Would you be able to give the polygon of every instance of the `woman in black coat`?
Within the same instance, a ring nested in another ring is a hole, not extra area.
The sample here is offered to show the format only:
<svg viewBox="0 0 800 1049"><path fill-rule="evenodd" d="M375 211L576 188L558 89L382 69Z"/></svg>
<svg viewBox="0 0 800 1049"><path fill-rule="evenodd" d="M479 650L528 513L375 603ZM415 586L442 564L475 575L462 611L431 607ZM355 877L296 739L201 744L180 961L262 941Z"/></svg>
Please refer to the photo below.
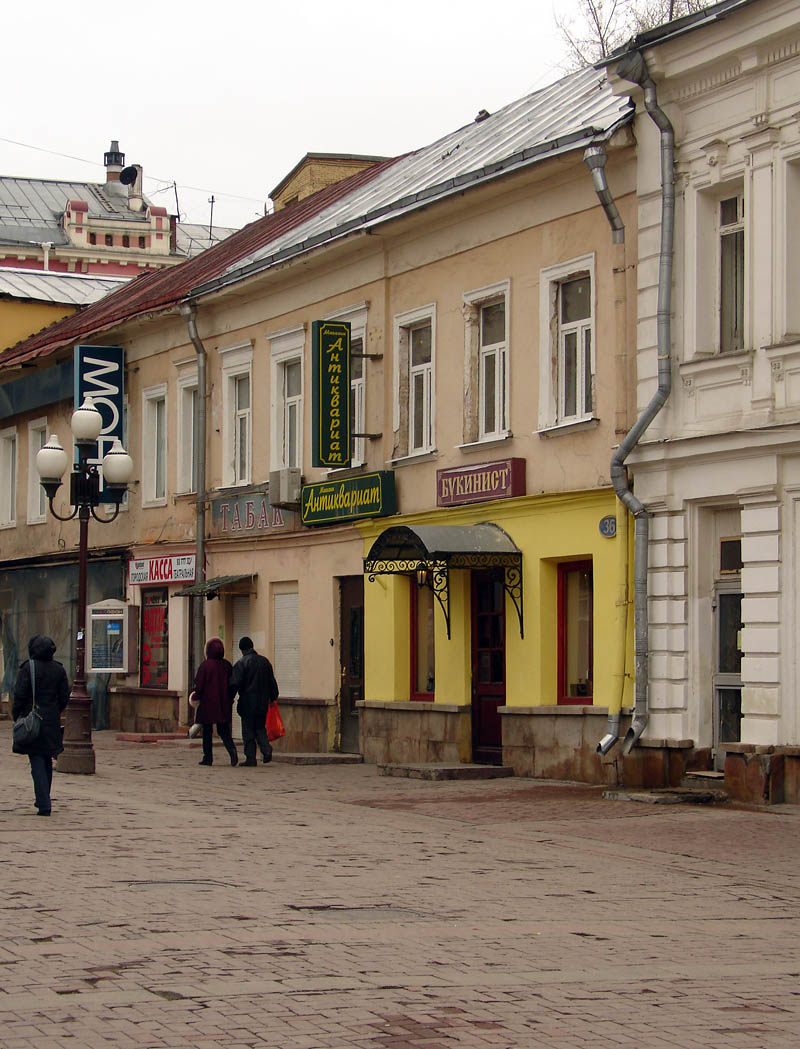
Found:
<svg viewBox="0 0 800 1049"><path fill-rule="evenodd" d="M66 708L69 698L69 684L63 665L52 658L57 648L52 639L38 634L29 640L28 649L30 658L22 663L15 685L11 717L15 720L31 712L34 699L30 664L35 663L33 670L35 679L35 706L41 717L41 727L38 737L30 744L13 744L13 752L28 754L35 793L35 802L39 815L50 816L51 810L50 793L53 767L52 760L63 750L61 720L61 712Z"/></svg>
<svg viewBox="0 0 800 1049"><path fill-rule="evenodd" d="M238 765L238 755L231 733L232 711L232 695L229 685L232 667L229 661L224 658L224 644L219 638L211 638L206 644L206 658L199 666L196 674L193 694L197 708L194 722L202 725L203 756L200 765L211 765L213 761L212 735L214 725L229 755L231 765Z"/></svg>

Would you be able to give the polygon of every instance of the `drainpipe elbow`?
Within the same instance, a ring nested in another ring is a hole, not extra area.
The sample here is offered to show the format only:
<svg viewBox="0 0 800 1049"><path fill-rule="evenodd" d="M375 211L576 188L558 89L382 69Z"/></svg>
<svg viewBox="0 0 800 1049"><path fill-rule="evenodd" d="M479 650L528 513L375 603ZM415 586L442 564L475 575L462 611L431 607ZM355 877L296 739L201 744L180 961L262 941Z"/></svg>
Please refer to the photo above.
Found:
<svg viewBox="0 0 800 1049"><path fill-rule="evenodd" d="M598 754L603 755L607 754L615 745L619 739L620 713L613 714L609 713L607 723L607 732L598 744L596 750Z"/></svg>
<svg viewBox="0 0 800 1049"><path fill-rule="evenodd" d="M638 742L645 730L649 720L649 715L645 712L636 712L633 717L631 725L627 732L622 745L623 754L627 756Z"/></svg>

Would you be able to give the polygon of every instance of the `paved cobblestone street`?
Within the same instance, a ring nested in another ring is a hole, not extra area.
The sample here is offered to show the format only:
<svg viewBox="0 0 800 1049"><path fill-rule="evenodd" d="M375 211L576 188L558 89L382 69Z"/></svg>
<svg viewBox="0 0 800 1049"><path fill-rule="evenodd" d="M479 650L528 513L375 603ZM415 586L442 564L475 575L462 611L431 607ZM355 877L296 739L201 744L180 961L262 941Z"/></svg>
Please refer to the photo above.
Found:
<svg viewBox="0 0 800 1049"><path fill-rule="evenodd" d="M2 919L0 923L0 1049L95 1049L101 1047L224 1049L448 1049L458 1047L641 1047L663 1049L795 1047L800 1040L800 811L678 805L656 806L603 800L599 791L520 779L447 783L378 777L374 766L299 766L278 762L256 768L231 768L217 747L212 768L198 767L200 750L186 746L121 744L108 732L95 734L98 773L93 777L54 775L52 819L36 819L27 760L10 754L10 723L0 723Z"/></svg>

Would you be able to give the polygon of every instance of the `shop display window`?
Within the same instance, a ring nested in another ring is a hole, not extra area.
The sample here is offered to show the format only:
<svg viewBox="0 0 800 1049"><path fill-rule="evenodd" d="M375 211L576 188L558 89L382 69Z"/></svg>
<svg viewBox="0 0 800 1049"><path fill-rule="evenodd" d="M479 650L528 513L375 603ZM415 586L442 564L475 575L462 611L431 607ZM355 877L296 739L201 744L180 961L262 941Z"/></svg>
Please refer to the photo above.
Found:
<svg viewBox="0 0 800 1049"><path fill-rule="evenodd" d="M563 704L583 704L590 705L593 701L593 573L591 561L582 561L558 565L558 703Z"/></svg>
<svg viewBox="0 0 800 1049"><path fill-rule="evenodd" d="M142 614L140 676L140 687L164 689L168 688L168 591L166 587L143 589L142 594Z"/></svg>

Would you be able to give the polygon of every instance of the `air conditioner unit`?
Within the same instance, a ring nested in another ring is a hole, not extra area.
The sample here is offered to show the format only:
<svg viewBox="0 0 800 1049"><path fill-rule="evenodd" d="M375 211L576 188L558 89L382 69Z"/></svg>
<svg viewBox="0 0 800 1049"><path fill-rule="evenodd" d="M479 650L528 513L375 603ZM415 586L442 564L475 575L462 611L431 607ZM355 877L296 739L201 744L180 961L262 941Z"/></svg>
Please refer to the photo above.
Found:
<svg viewBox="0 0 800 1049"><path fill-rule="evenodd" d="M269 501L272 506L293 509L299 507L301 490L301 471L296 468L288 468L269 472Z"/></svg>

